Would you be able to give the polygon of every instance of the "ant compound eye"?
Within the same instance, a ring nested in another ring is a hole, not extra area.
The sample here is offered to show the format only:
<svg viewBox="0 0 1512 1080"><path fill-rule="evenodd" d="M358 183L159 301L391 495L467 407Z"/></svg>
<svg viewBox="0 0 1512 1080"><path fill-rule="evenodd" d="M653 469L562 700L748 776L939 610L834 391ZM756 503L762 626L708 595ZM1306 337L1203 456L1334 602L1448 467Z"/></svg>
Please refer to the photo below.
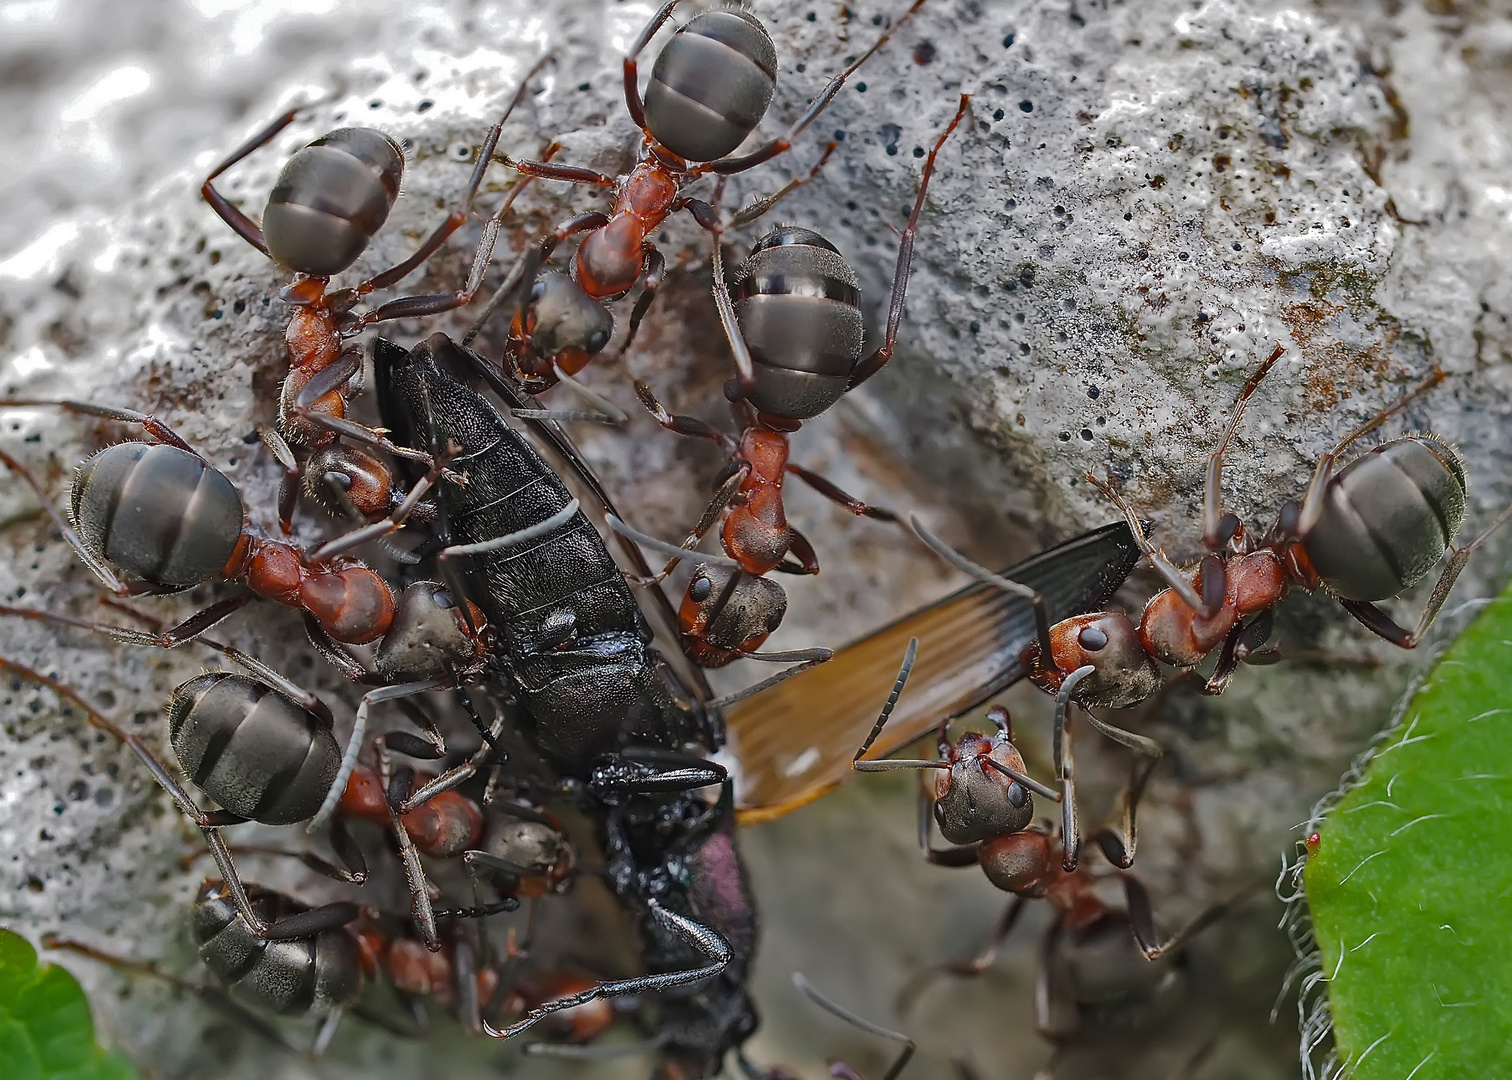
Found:
<svg viewBox="0 0 1512 1080"><path fill-rule="evenodd" d="M610 336L608 331L602 330L597 330L589 338L586 345L587 351L591 353L596 353L603 349L608 342Z"/></svg>
<svg viewBox="0 0 1512 1080"><path fill-rule="evenodd" d="M1017 781L1012 781L1007 788L1007 798L1010 804L1015 808L1019 808L1023 806L1027 800L1028 794L1025 788Z"/></svg>
<svg viewBox="0 0 1512 1080"><path fill-rule="evenodd" d="M1099 651L1107 646L1109 639L1105 631L1096 627L1085 627L1078 635L1078 642L1083 649L1090 652Z"/></svg>
<svg viewBox="0 0 1512 1080"><path fill-rule="evenodd" d="M531 303L539 302L545 294L546 288L546 283L538 279L534 284L531 291Z"/></svg>
<svg viewBox="0 0 1512 1080"><path fill-rule="evenodd" d="M701 602L705 600L711 595L713 587L712 581L707 576L700 576L692 581L689 586L688 595L694 602Z"/></svg>
<svg viewBox="0 0 1512 1080"><path fill-rule="evenodd" d="M449 592L443 589L437 589L431 594L431 598L438 608L445 609L449 609L455 606Z"/></svg>

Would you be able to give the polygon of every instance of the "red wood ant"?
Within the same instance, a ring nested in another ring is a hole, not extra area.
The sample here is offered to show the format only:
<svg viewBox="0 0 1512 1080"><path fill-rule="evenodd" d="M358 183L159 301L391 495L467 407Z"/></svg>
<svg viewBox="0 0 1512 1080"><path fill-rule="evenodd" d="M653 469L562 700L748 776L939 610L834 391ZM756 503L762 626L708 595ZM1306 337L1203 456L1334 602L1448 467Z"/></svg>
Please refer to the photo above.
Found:
<svg viewBox="0 0 1512 1080"><path fill-rule="evenodd" d="M1146 699L1162 684L1161 663L1189 670L1217 648L1219 661L1201 689L1220 694L1241 662L1253 660L1271 637L1273 608L1294 584L1311 593L1321 587L1373 633L1403 648L1416 647L1472 552L1512 515L1511 505L1464 547L1451 546L1466 511L1465 468L1455 448L1433 434L1413 434L1386 441L1335 471L1334 462L1345 450L1443 379L1438 370L1352 431L1320 457L1302 503L1286 503L1268 533L1252 535L1236 515L1222 511L1222 460L1253 393L1285 350L1278 346L1244 384L1220 445L1208 459L1203 544L1208 550L1194 575L1184 574L1148 541L1137 513L1105 482L1088 473L1087 479L1117 505L1146 556L1167 585L1148 602L1138 623L1116 610L1077 616L1050 626L1036 591L988 572L944 544L914 519L913 528L936 553L972 576L1036 603L1037 638L1022 655L1031 680L1057 697L1058 711L1072 700L1083 706L1124 707ZM1425 577L1446 550L1452 554L1413 630L1402 629L1375 606L1376 602L1395 597ZM1099 731L1107 727L1088 711Z"/></svg>
<svg viewBox="0 0 1512 1080"><path fill-rule="evenodd" d="M958 110L929 152L899 249L884 342L871 356L861 360L861 324L854 272L823 237L806 229L780 228L759 241L740 277L743 307L737 312L724 282L717 243L713 288L724 328L741 370L754 369L758 407L732 393L732 407L742 430L738 440L696 418L670 414L645 383L636 383L637 395L661 426L679 434L713 441L730 459L718 492L679 549L651 542L673 557L654 580L664 578L724 514L720 537L728 560L703 558L692 576L678 616L686 652L700 664L715 668L752 653L780 623L786 608L786 593L763 575L774 570L797 574L817 574L820 565L809 541L787 521L781 488L789 473L853 514L897 522L895 514L854 498L823 477L789 460L789 436L806 419L828 407L847 389L881 368L892 354L903 309L916 228L939 151L966 114L971 97L962 94ZM837 358L845 370L835 377L827 370ZM753 369L752 351L762 359ZM626 533L644 544L647 538Z"/></svg>
<svg viewBox="0 0 1512 1080"><path fill-rule="evenodd" d="M1163 940L1156 928L1147 891L1135 877L1120 872L1126 905L1122 912L1107 905L1097 893L1098 877L1073 857L1080 841L1074 814L1067 814L1064 832L1034 822L1033 793L1068 805L1075 798L1069 770L1069 741L1062 742L1062 725L1056 724L1054 751L1062 786L1059 793L1030 778L1014 741L1008 710L996 705L987 712L997 734L965 733L953 744L948 740L948 720L940 725L937 740L939 759L867 759L863 757L885 725L905 685L917 653L917 640L911 642L893 687L873 729L851 763L856 771L935 770L933 785L919 791L919 845L927 862L947 867L980 866L992 885L1014 895L991 940L975 959L928 970L905 987L902 1000L906 1005L937 975L979 976L990 966L1028 899L1045 898L1056 910L1057 918L1050 930L1050 944L1064 934L1083 942L1118 926L1124 926L1147 961L1169 955L1226 911L1229 901L1211 905L1175 934ZM1092 838L1118 872L1129 869L1136 854L1136 807L1156 760L1137 765L1122 798L1122 826L1101 828ZM936 850L931 839L932 821L952 847Z"/></svg>
<svg viewBox="0 0 1512 1080"><path fill-rule="evenodd" d="M341 435L358 435L392 453L404 453L377 432L347 419L347 386L361 369L361 353L347 342L376 323L442 313L468 304L481 284L505 214L522 188L518 183L485 225L465 287L455 292L397 298L358 314L352 310L372 292L395 284L423 265L467 219L505 123L545 59L529 71L498 121L487 132L461 202L407 259L350 287L328 291L330 278L348 268L365 250L387 218L399 194L404 164L403 152L389 135L371 128L343 128L326 135L298 151L282 169L259 225L215 188L215 179L279 135L305 107L284 113L215 166L201 186L202 197L237 234L296 277L280 296L294 310L285 335L292 365L280 392L279 428L287 442L308 451L330 446ZM289 533L299 465L275 437L267 441L289 472L280 509L281 525ZM363 452L346 447L340 462L366 477L384 468ZM344 492L365 518L389 507L386 501L363 501L359 489ZM371 494L375 500L388 496L386 482Z"/></svg>
<svg viewBox="0 0 1512 1080"><path fill-rule="evenodd" d="M718 211L708 203L684 194L688 186L708 173L723 176L747 171L788 151L794 139L824 111L846 82L925 2L917 0L846 69L834 76L787 132L747 153L729 157L762 120L775 89L777 58L772 40L755 16L740 7L704 11L679 28L656 59L644 101L638 87L638 57L671 15L679 0L669 0L650 19L624 59L624 88L628 113L645 138L641 156L627 176L611 177L586 168L498 157L527 176L599 186L614 192L612 211L584 213L560 223L541 245L539 258L543 263L562 240L585 233L572 259L571 275L586 294L597 301L620 298L643 279L646 285L632 312L625 345L629 344L664 277L665 259L651 238L669 215L686 208L703 228L718 232ZM752 220L795 186L791 184L742 212L739 220ZM539 376L550 381L553 373L543 370Z"/></svg>

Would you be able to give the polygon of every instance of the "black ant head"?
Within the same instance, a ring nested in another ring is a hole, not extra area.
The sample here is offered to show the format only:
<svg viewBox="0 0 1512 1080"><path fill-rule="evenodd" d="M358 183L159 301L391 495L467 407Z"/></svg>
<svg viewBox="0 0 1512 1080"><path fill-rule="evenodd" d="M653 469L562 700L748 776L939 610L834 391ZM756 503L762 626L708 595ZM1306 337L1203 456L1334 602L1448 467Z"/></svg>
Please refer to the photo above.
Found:
<svg viewBox="0 0 1512 1080"><path fill-rule="evenodd" d="M756 576L732 567L703 563L695 568L679 611L679 620L685 643L696 662L704 666L720 666L730 663L741 653L756 650L780 624L786 611L787 599L781 585L767 578Z"/></svg>
<svg viewBox="0 0 1512 1080"><path fill-rule="evenodd" d="M993 737L970 731L961 737L949 753L950 768L936 773L934 815L942 836L951 843L965 845L1021 831L1029 825L1034 815L1032 795L1025 785L1002 770L1024 775L1027 769L1021 755L1004 734Z"/></svg>

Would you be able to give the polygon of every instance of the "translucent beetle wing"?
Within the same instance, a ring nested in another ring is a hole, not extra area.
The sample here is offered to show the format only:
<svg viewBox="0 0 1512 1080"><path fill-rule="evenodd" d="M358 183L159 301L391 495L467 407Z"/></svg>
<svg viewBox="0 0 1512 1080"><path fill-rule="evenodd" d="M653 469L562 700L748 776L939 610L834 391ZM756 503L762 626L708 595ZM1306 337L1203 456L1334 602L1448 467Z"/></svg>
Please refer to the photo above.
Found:
<svg viewBox="0 0 1512 1080"><path fill-rule="evenodd" d="M870 756L883 756L915 740L942 721L971 710L1025 676L1019 654L1036 636L1029 602L976 583L900 619L839 650L831 660L726 709L730 751L736 760L740 823L752 824L778 817L827 793L851 777L850 760L872 727L911 636L920 639L918 658L907 687ZM1079 536L1001 571L1005 575L1042 593L1052 622L1104 607L1138 563L1140 554L1125 523L1119 522Z"/></svg>

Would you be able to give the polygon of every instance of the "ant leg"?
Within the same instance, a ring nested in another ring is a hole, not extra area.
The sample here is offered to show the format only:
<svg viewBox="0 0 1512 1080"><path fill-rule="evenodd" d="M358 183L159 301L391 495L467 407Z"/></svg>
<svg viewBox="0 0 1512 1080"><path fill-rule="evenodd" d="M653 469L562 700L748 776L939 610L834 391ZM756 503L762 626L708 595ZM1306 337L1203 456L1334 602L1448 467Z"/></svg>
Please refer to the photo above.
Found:
<svg viewBox="0 0 1512 1080"><path fill-rule="evenodd" d="M1066 676L1056 697L1053 733L1053 754L1056 775L1061 787L1062 820L1063 868L1068 873L1076 869L1081 841L1077 819L1074 789L1074 772L1070 705L1077 685L1096 671L1095 667L1089 664L1077 669Z"/></svg>
<svg viewBox="0 0 1512 1080"><path fill-rule="evenodd" d="M384 701L413 696L453 685L453 680L446 678L380 687L370 691L361 699L354 716L353 727L336 774L322 804L306 827L307 833L316 833L335 815L339 802L345 793L363 743L369 710L373 705ZM414 807L404 807L400 813Z"/></svg>
<svg viewBox="0 0 1512 1080"><path fill-rule="evenodd" d="M501 714L490 727L491 738L485 738L477 751L465 761L447 770L411 793L397 809L401 815L411 812L442 793L454 789L476 774L494 752L494 744L502 733L504 721ZM433 741L418 740L417 751L423 746L428 748L424 753L434 753L433 760L444 755L444 743L439 746ZM424 756L396 745L403 732L391 732L386 737L387 743L400 752L416 756ZM439 731L434 731L436 738L440 738Z"/></svg>
<svg viewBox="0 0 1512 1080"><path fill-rule="evenodd" d="M668 0L653 16L638 36L623 61L623 73L624 91L627 109L633 122L649 137L644 114L644 105L638 86L638 57L671 15L679 0Z"/></svg>
<svg viewBox="0 0 1512 1080"><path fill-rule="evenodd" d="M57 407L73 413L140 425L147 434L156 441L170 445L193 455L203 462L204 458L170 427L152 415L129 409L64 399L7 399L0 402L0 407Z"/></svg>
<svg viewBox="0 0 1512 1080"><path fill-rule="evenodd" d="M799 575L813 575L818 573L820 568L816 553L811 543L799 529L789 527L790 540L789 557L785 558L775 569L781 572Z"/></svg>
<svg viewBox="0 0 1512 1080"><path fill-rule="evenodd" d="M1443 380L1446 374L1436 366L1428 377L1353 430L1318 459L1314 474L1306 491L1298 521L1293 528L1284 530L1286 539L1303 540L1315 525L1323 510L1323 499L1334 461L1355 441L1374 430L1391 417L1401 412L1413 401Z"/></svg>
<svg viewBox="0 0 1512 1080"><path fill-rule="evenodd" d="M361 298L376 290L396 283L413 272L435 253L456 230L468 220L475 197L490 164L504 125L527 91L530 82L550 59L544 56L527 73L502 115L486 134L461 202L407 259L338 294L333 302L339 307L348 298ZM482 272L490 259L500 226L500 218L497 213L486 223L466 290L460 293L404 298L387 303L358 320L355 328L397 318L433 314L459 307L468 302L481 281ZM523 187L523 183L516 185L505 203L506 208Z"/></svg>
<svg viewBox="0 0 1512 1080"><path fill-rule="evenodd" d="M654 575L631 578L632 583L639 585L653 585L665 579L684 558L695 555L701 559L706 558L696 548L740 489L750 471L748 463L741 462L718 488L699 519L679 546L670 553L666 550L672 546L657 540L654 550L670 555L662 570Z"/></svg>
<svg viewBox="0 0 1512 1080"><path fill-rule="evenodd" d="M515 418L535 420L578 421L590 421L621 429L629 422L629 415L617 405L562 369L560 365L553 361L552 370L557 382L566 386L570 391L592 407L592 411L545 409L511 408L508 413Z"/></svg>
<svg viewBox="0 0 1512 1080"><path fill-rule="evenodd" d="M1248 895L1251 889L1247 887L1235 896L1210 904L1188 923L1164 941L1160 940L1154 922L1149 896L1143 884L1131 875L1122 875L1131 927L1137 943L1146 958L1153 961L1180 948L1195 935L1225 915L1234 904Z"/></svg>
<svg viewBox="0 0 1512 1080"><path fill-rule="evenodd" d="M709 172L725 175L745 171L785 153L791 147L792 141L818 117L837 95L847 80L905 24L923 4L925 0L915 0L909 9L886 29L875 42L844 70L832 78L799 118L784 135L772 140L756 150L738 157L727 157L701 166L695 171L699 174Z"/></svg>
<svg viewBox="0 0 1512 1080"><path fill-rule="evenodd" d="M429 892L429 884L419 859L418 852L398 812L392 794L392 772L391 761L385 747L380 741L375 747L380 783L384 791L392 828L411 901L411 917L427 950L438 953L441 947Z"/></svg>
<svg viewBox="0 0 1512 1080"><path fill-rule="evenodd" d="M883 344L869 356L859 361L853 370L847 389L854 389L875 374L890 361L903 314L907 284L909 279L918 220L922 210L929 181L935 165L936 157L947 139L965 115L969 106L970 96L962 94L957 113L935 143L926 160L915 202L900 238L896 265Z"/></svg>
<svg viewBox="0 0 1512 1080"><path fill-rule="evenodd" d="M650 914L658 923L708 959L706 963L676 971L602 982L586 990L558 998L528 1011L517 1021L498 1030L485 1020L483 1026L484 1033L494 1038L506 1039L522 1033L548 1015L605 997L654 992L698 983L719 973L727 966L733 955L730 945L712 929L666 908L654 899L647 899L647 907Z"/></svg>
<svg viewBox="0 0 1512 1080"><path fill-rule="evenodd" d="M205 179L201 187L201 195L221 219L240 236L265 255L270 254L261 228L238 207L229 202L214 186L214 180L227 170L267 144L292 123L295 118L308 106L302 105L283 114L220 162Z"/></svg>
<svg viewBox="0 0 1512 1080"><path fill-rule="evenodd" d="M561 509L546 519L531 526L476 543L446 546L436 555L443 563L456 558L501 550L524 544L567 526L579 513L579 501L572 497Z"/></svg>
<svg viewBox="0 0 1512 1080"><path fill-rule="evenodd" d="M1286 349L1278 344L1269 356L1249 378L1241 389L1222 440L1209 459L1205 488L1203 545L1211 552L1221 552L1241 527L1240 519L1232 513L1224 514L1222 508L1222 458L1235 435L1250 398Z"/></svg>
<svg viewBox="0 0 1512 1080"><path fill-rule="evenodd" d="M617 179L590 169L556 164L543 160L515 159L503 154L495 153L492 159L529 177L541 179L566 181L570 183L592 185L603 187L613 187L617 185ZM560 233L559 225L557 240L564 238Z"/></svg>
<svg viewBox="0 0 1512 1080"><path fill-rule="evenodd" d="M1470 556L1483 542L1512 516L1512 505L1508 505L1491 524L1463 548L1452 548L1453 555L1434 586L1428 602L1412 631L1405 631L1373 604L1365 601L1341 600L1341 605L1353 616L1375 634L1400 647L1410 649L1416 647L1446 601L1448 594Z"/></svg>
<svg viewBox="0 0 1512 1080"><path fill-rule="evenodd" d="M793 474L818 493L857 516L865 516L878 520L892 522L901 522L896 514L884 508L873 506L854 498L821 475L796 464L788 463L785 470Z"/></svg>
<svg viewBox="0 0 1512 1080"><path fill-rule="evenodd" d="M722 229L741 227L758 219L767 213L780 201L802 185L816 178L837 148L839 143L831 141L826 146L819 160L807 173L794 177L774 192L753 201L734 213L723 225Z"/></svg>
<svg viewBox="0 0 1512 1080"><path fill-rule="evenodd" d="M802 672L826 662L833 657L833 652L826 648L820 647L779 653L739 653L744 658L771 662L794 663L790 667L752 685L727 695L711 699L705 706L711 709L722 709L760 693Z"/></svg>
<svg viewBox="0 0 1512 1080"><path fill-rule="evenodd" d="M1064 932L1064 921L1056 918L1042 939L1035 988L1035 1029L1042 1036L1057 1043L1048 1072L1052 1077L1055 1062L1063 1052L1065 1044L1075 1033L1078 1026L1079 1014L1074 992L1063 966L1056 964L1057 949Z"/></svg>
<svg viewBox="0 0 1512 1080"><path fill-rule="evenodd" d="M916 514L910 514L909 521L911 528L932 551L951 565L981 582L1028 601L1032 607L1041 657L1047 659L1054 656L1047 610L1043 597L1037 590L992 572L965 557L926 528ZM1142 539L1142 532L1135 529L1135 536Z"/></svg>
<svg viewBox="0 0 1512 1080"><path fill-rule="evenodd" d="M1125 519L1136 543L1161 578L1194 613L1207 610L1204 601L1196 592L1191 581L1158 549L1148 539L1144 530L1144 524L1130 505L1106 482L1099 480L1090 470L1084 478L1112 502Z"/></svg>
<svg viewBox="0 0 1512 1080"><path fill-rule="evenodd" d="M1202 693L1215 696L1223 692L1240 664L1246 662L1260 662L1254 659L1271 636L1274 621L1273 610L1268 608L1246 623L1234 627L1225 638L1216 664L1212 674L1200 689Z"/></svg>
<svg viewBox="0 0 1512 1080"><path fill-rule="evenodd" d="M79 941L60 937L50 932L42 935L41 942L44 949L72 952L123 970L161 980L180 990L195 994L209 1007L279 1049L295 1054L299 1053L272 1025L238 1004L217 988L185 979L167 972L150 962L130 959L113 954Z"/></svg>
<svg viewBox="0 0 1512 1080"><path fill-rule="evenodd" d="M121 581L106 563L89 550L62 512L47 494L34 474L17 459L0 448L0 460L30 488L65 540L86 567L104 587L117 596L131 596L146 591L151 587Z"/></svg>
<svg viewBox="0 0 1512 1080"><path fill-rule="evenodd" d="M693 551L687 548L674 545L633 528L613 514L605 514L605 521L613 531L633 541L642 547L679 560L695 555L702 562L734 570L741 570L740 564L731 559L723 556Z"/></svg>
<svg viewBox="0 0 1512 1080"><path fill-rule="evenodd" d="M648 240L643 249L641 277L645 284L632 310L626 336L619 347L619 352L622 356L627 352L645 315L649 309L664 281L665 273L665 256Z"/></svg>
<svg viewBox="0 0 1512 1080"><path fill-rule="evenodd" d="M1142 797L1145 787L1158 759L1151 759L1134 767L1130 779L1120 798L1122 822L1118 828L1108 826L1099 830L1094 839L1108 861L1120 869L1127 870L1135 859L1137 843L1136 815L1138 802Z"/></svg>
<svg viewBox="0 0 1512 1080"><path fill-rule="evenodd" d="M924 969L910 978L899 993L896 1008L900 1015L910 1010L925 990L940 976L949 975L961 978L979 977L992 967L1000 953L1001 949L1023 912L1026 904L1026 897L1015 894L1009 902L991 936L974 957L968 960L956 960Z"/></svg>
<svg viewBox="0 0 1512 1080"><path fill-rule="evenodd" d="M901 1045L902 1049L884 1076L882 1080L896 1080L915 1052L916 1044L911 1038L899 1032L882 1027L850 1012L817 991L800 972L793 972L793 981L796 987L818 1006L838 1018L867 1033L888 1039ZM829 1064L830 1075L840 1080L860 1080L859 1075L848 1065L837 1061Z"/></svg>
<svg viewBox="0 0 1512 1080"><path fill-rule="evenodd" d="M697 418L669 413L648 384L638 379L635 383L635 391L640 401L662 427L684 436L703 438L716 443L732 457L738 455L738 443L728 435Z"/></svg>
<svg viewBox="0 0 1512 1080"><path fill-rule="evenodd" d="M722 327L731 349L736 368L739 393L742 398L747 397L755 390L754 360L738 323L725 275L721 242L719 233L715 232L712 247L712 269L713 295Z"/></svg>

